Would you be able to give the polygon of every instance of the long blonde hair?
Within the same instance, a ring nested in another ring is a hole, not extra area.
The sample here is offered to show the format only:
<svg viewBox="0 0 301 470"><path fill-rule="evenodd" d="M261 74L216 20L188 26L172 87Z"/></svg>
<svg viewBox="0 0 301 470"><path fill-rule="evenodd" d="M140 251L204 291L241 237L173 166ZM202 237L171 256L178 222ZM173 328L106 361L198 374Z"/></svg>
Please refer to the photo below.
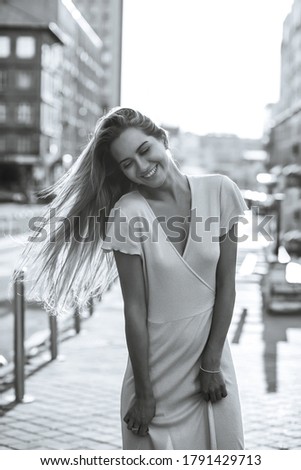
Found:
<svg viewBox="0 0 301 470"><path fill-rule="evenodd" d="M110 153L110 144L125 130L130 127L140 128L147 135L151 135L162 141L168 148L168 140L166 132L147 117L135 110L128 108L114 108L98 121L90 141L67 173L53 185L39 192L41 198L49 197L53 198L42 217L30 220L30 227L34 232L27 242L16 267L11 283L16 279L22 269L26 268L26 279L30 284L29 296L42 304L49 313L59 315L76 306L81 310L86 307L91 297L99 297L118 275L114 259L113 252L106 252L101 249L106 229L106 219L114 205L122 195L132 190L136 187L122 172ZM53 229L57 223L57 229Z"/></svg>

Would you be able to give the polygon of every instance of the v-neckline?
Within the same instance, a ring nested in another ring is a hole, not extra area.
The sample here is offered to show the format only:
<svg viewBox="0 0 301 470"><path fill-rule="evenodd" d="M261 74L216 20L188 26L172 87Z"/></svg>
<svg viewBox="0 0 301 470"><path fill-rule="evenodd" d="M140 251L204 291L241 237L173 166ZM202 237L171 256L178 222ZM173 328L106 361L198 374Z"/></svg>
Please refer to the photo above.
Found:
<svg viewBox="0 0 301 470"><path fill-rule="evenodd" d="M166 240L172 247L180 258L184 260L187 250L191 236L192 214L194 200L192 184L189 175L185 175L187 179L190 191L190 210L188 216L190 219L188 230L188 234L187 234L185 246L182 254L178 251L174 245L170 240L162 226L161 222L159 220L158 224L160 229L164 235ZM155 220L157 217L154 212L152 208L146 198L137 190L138 194L143 198L151 213Z"/></svg>

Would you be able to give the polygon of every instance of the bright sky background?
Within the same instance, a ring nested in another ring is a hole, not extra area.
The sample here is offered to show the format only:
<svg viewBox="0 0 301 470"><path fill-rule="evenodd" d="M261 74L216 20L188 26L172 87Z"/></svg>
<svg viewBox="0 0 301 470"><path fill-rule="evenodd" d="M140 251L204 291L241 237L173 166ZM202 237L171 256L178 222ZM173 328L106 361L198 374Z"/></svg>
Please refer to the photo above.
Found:
<svg viewBox="0 0 301 470"><path fill-rule="evenodd" d="M124 0L123 51L122 76L122 106L137 108L158 122L179 125L182 129L201 134L212 132L235 133L242 137L260 138L262 134L265 104L278 101L280 84L280 51L283 21L290 10L293 0Z"/></svg>

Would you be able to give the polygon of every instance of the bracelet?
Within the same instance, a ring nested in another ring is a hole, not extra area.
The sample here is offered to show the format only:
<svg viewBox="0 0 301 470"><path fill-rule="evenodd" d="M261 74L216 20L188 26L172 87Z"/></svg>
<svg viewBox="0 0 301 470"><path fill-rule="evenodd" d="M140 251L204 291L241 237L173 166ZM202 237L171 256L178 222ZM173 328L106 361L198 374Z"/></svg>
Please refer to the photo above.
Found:
<svg viewBox="0 0 301 470"><path fill-rule="evenodd" d="M219 373L222 371L220 370L214 371L203 369L200 365L200 370L204 371L205 372L214 374L215 373Z"/></svg>

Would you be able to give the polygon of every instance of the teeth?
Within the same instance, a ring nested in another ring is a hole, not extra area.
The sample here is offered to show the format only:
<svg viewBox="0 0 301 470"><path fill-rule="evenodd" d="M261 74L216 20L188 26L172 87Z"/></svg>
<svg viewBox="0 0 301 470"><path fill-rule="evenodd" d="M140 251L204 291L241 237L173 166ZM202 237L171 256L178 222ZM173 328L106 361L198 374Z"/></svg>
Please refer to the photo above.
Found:
<svg viewBox="0 0 301 470"><path fill-rule="evenodd" d="M156 173L157 169L157 164L148 174L144 175L144 178L148 178L152 176Z"/></svg>

